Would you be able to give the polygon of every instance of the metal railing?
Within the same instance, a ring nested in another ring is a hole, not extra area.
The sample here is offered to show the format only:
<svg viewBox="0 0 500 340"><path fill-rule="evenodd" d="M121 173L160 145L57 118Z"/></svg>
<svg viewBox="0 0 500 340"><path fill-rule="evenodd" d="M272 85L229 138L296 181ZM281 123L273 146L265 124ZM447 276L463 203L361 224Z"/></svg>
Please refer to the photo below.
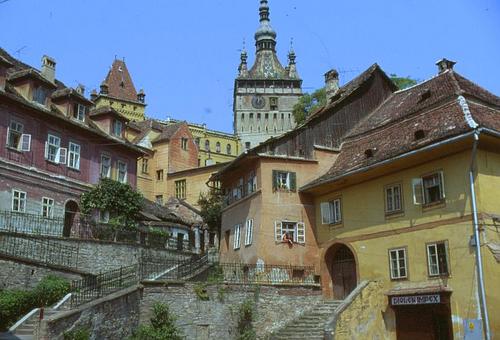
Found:
<svg viewBox="0 0 500 340"><path fill-rule="evenodd" d="M64 218L62 217L47 218L40 215L7 211L0 211L0 231L4 231L28 234L52 236L63 236Z"/></svg>
<svg viewBox="0 0 500 340"><path fill-rule="evenodd" d="M146 257L141 259L139 266L140 274L140 278L144 280L184 280L190 278L197 273L208 264L208 254L203 255L196 255L186 259L181 258L173 259L168 259L150 258Z"/></svg>
<svg viewBox="0 0 500 340"><path fill-rule="evenodd" d="M138 265L134 264L129 266L123 267L96 275L86 277L82 279L72 281L71 286L71 306L74 307L117 291L134 285L139 282L138 271Z"/></svg>
<svg viewBox="0 0 500 340"><path fill-rule="evenodd" d="M78 256L78 246L63 245L56 241L44 238L36 238L25 235L18 235L2 232L0 235L0 253L12 256L36 261L48 264L76 268Z"/></svg>

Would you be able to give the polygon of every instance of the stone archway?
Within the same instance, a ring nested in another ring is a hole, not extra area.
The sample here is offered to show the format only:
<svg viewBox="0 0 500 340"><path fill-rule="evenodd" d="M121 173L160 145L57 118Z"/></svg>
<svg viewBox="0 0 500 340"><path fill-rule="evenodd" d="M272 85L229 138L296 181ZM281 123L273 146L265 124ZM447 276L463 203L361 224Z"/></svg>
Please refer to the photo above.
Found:
<svg viewBox="0 0 500 340"><path fill-rule="evenodd" d="M66 237L70 237L72 232L72 230L75 224L75 221L77 221L79 213L79 208L78 203L72 200L68 200L65 205L64 223L63 230L63 236Z"/></svg>
<svg viewBox="0 0 500 340"><path fill-rule="evenodd" d="M335 299L344 299L357 287L357 277L356 260L354 254L349 247L343 244L337 243L330 247L325 254L325 260L332 283L333 295Z"/></svg>

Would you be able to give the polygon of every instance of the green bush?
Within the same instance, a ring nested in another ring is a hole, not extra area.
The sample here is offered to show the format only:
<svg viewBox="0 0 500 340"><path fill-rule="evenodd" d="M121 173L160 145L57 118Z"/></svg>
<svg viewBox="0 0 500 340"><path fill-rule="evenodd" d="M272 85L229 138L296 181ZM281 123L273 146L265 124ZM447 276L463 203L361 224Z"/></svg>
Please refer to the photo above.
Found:
<svg viewBox="0 0 500 340"><path fill-rule="evenodd" d="M239 310L238 331L238 335L237 340L252 340L256 339L256 333L253 327L254 310L255 306L253 301L247 298L240 306Z"/></svg>
<svg viewBox="0 0 500 340"><path fill-rule="evenodd" d="M33 309L38 307L47 306L53 304L63 297L70 291L70 283L64 279L50 275L43 278L33 290L24 290L12 289L0 291L0 331L5 331L15 322L24 315Z"/></svg>
<svg viewBox="0 0 500 340"><path fill-rule="evenodd" d="M142 325L136 330L130 340L179 340L183 339L182 335L175 324L175 317L170 312L168 305L159 303L156 303L153 307L153 316L151 319L151 325Z"/></svg>
<svg viewBox="0 0 500 340"><path fill-rule="evenodd" d="M89 340L91 335L91 334L90 330L86 327L79 327L70 331L64 332L63 336L63 340Z"/></svg>

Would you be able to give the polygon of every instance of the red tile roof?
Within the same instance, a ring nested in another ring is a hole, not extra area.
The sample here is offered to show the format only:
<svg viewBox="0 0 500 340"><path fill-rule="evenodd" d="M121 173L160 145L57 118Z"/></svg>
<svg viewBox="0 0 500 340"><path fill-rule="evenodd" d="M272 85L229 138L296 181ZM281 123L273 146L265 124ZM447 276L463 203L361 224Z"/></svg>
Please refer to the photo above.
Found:
<svg viewBox="0 0 500 340"><path fill-rule="evenodd" d="M121 60L115 59L110 70L105 78L105 82L108 86L108 95L115 98L120 99L131 101L137 101L137 92L135 88L130 75L126 66L125 62Z"/></svg>

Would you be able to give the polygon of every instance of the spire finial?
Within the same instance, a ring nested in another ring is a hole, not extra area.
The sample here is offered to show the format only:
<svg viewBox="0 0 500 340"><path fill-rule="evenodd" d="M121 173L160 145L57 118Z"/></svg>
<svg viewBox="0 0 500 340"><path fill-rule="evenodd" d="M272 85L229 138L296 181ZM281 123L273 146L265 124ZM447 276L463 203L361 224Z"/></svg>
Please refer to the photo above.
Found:
<svg viewBox="0 0 500 340"><path fill-rule="evenodd" d="M243 38L243 45L240 56L240 64L238 68L240 78L248 75L247 60L247 54L245 46L246 45L245 40L245 38Z"/></svg>
<svg viewBox="0 0 500 340"><path fill-rule="evenodd" d="M260 13L260 22L267 21L269 21L269 8L268 1L266 0L260 0L259 15Z"/></svg>
<svg viewBox="0 0 500 340"><path fill-rule="evenodd" d="M274 51L276 43L276 33L270 25L268 0L260 0L259 12L260 18L260 25L258 29L255 34L255 38L256 42L257 52L263 50L270 50Z"/></svg>
<svg viewBox="0 0 500 340"><path fill-rule="evenodd" d="M294 65L295 63L296 56L293 47L293 36L290 40L290 48L288 54L288 59L289 65Z"/></svg>

